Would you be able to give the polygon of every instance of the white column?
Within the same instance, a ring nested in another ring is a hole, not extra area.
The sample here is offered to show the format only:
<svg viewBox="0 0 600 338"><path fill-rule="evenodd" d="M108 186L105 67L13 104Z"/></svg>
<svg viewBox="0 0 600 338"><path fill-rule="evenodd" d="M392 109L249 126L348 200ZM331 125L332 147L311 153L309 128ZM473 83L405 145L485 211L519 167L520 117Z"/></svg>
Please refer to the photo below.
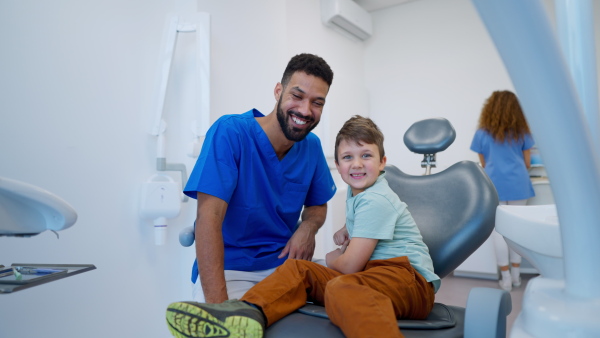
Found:
<svg viewBox="0 0 600 338"><path fill-rule="evenodd" d="M572 75L587 122L590 127L594 152L600 154L600 118L598 102L598 95L597 72L592 0L555 0L555 4L558 36L562 50Z"/></svg>
<svg viewBox="0 0 600 338"><path fill-rule="evenodd" d="M597 314L600 309L600 288L596 285L600 277L600 244L600 227L598 221L600 217L600 168L599 155L594 150L592 135L566 62L540 0L472 0L495 44L511 78L543 158L551 181L559 218L565 268L565 281L538 277L529 282L524 298L522 311L511 331L511 337L597 337L600 333L600 326L597 321Z"/></svg>

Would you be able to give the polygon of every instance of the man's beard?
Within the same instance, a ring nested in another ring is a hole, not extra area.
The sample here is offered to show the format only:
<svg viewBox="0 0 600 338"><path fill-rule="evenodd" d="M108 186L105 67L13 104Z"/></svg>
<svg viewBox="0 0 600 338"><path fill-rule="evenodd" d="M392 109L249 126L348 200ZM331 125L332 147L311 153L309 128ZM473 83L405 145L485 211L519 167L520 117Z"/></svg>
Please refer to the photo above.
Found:
<svg viewBox="0 0 600 338"><path fill-rule="evenodd" d="M296 128L290 125L289 120L287 114L282 111L281 106L281 101L279 101L277 107L277 118L281 128L286 138L291 141L298 142L304 139L308 134L311 131L318 125L318 121L307 128L303 129ZM300 114L292 110L288 112L292 115L295 115L303 119L301 114ZM311 119L306 122L309 123L313 123L315 119Z"/></svg>

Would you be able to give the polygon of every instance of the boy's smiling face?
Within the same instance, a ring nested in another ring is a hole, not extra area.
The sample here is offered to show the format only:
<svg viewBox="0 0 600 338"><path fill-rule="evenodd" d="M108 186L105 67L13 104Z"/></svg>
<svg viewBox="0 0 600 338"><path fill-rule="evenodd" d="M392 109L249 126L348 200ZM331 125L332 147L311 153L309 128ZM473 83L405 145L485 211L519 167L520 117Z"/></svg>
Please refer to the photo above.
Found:
<svg viewBox="0 0 600 338"><path fill-rule="evenodd" d="M364 143L359 144L353 141L342 140L338 147L338 162L336 162L337 169L341 176L343 181L351 187L353 196L355 196L373 185L376 181L380 173L385 168L386 157L381 158L377 145Z"/></svg>

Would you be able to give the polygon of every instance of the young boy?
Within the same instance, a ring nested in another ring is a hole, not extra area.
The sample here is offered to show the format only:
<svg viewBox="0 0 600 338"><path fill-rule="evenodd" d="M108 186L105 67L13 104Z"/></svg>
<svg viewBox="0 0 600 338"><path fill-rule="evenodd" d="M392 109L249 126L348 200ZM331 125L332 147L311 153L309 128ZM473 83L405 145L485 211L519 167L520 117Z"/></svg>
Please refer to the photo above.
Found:
<svg viewBox="0 0 600 338"><path fill-rule="evenodd" d="M371 119L355 116L344 124L336 138L335 151L336 166L344 182L348 184L345 226L334 234L334 242L342 247L326 254L326 267L310 261L289 259L272 274L254 286L239 300L231 300L218 304L179 302L171 304L167 310L167 321L172 334L177 337L263 337L265 328L311 301L317 304L324 304L329 318L348 337L403 337L397 325L397 318L423 319L429 314L434 302L434 295L440 285L440 278L434 273L429 251L407 207L389 187L383 171L386 161L383 145L383 135Z"/></svg>

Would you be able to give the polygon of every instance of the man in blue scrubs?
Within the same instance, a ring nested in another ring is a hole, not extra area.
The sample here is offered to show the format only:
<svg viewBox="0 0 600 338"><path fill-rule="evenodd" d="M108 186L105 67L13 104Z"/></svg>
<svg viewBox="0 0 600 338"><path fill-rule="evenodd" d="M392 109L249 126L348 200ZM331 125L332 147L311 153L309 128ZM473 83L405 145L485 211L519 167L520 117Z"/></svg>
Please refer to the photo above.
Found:
<svg viewBox="0 0 600 338"><path fill-rule="evenodd" d="M315 235L325 221L327 202L335 194L336 188L324 156L318 137L310 132L319 122L327 94L333 78L333 72L322 58L309 54L300 54L293 57L288 64L281 81L275 85L274 96L277 102L272 112L266 116L254 109L242 114L224 116L215 122L208 132L199 157L184 191L186 195L197 199L197 216L195 226L196 260L192 274L195 302L219 303L231 298L239 298L251 287L269 274L288 258L311 260L315 246ZM301 215L302 223L297 224Z"/></svg>

